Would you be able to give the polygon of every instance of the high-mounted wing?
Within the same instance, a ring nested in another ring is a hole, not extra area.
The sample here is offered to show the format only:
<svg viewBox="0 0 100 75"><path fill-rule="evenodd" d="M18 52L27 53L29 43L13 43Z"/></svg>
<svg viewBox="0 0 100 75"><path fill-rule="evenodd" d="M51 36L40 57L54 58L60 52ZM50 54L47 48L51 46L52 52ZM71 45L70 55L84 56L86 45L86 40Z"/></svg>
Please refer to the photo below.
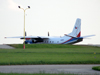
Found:
<svg viewBox="0 0 100 75"><path fill-rule="evenodd" d="M45 40L43 39L48 39L50 37L48 36L25 36L25 44L30 44L42 42ZM16 37L4 37L7 38L17 38L24 39L24 37L22 36L18 36Z"/></svg>
<svg viewBox="0 0 100 75"><path fill-rule="evenodd" d="M43 39L48 39L50 37L46 36L25 36L25 39L29 38L34 39L35 38L39 38L39 37ZM15 37L4 37L7 38L17 38L24 39L24 37L22 36L17 36Z"/></svg>

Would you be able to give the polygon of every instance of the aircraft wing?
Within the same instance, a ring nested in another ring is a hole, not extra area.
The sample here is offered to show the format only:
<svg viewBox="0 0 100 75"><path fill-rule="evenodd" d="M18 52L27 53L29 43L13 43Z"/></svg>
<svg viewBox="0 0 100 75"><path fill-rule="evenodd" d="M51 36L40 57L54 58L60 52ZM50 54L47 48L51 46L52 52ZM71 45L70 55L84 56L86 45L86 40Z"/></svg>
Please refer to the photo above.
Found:
<svg viewBox="0 0 100 75"><path fill-rule="evenodd" d="M25 36L25 40L27 38L31 38L32 39L37 38L48 39L50 37L46 36ZM17 36L15 37L4 37L7 38L17 38L24 39L24 37L22 36Z"/></svg>

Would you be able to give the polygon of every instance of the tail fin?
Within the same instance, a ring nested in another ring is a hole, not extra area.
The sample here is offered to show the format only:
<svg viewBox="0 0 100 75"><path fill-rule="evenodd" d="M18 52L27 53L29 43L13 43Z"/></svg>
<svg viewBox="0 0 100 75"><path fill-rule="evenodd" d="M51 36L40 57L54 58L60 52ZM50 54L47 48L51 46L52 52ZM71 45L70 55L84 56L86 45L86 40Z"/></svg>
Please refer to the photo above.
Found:
<svg viewBox="0 0 100 75"><path fill-rule="evenodd" d="M81 35L81 19L77 18L76 22L74 26L73 31L68 35L75 37L80 37Z"/></svg>

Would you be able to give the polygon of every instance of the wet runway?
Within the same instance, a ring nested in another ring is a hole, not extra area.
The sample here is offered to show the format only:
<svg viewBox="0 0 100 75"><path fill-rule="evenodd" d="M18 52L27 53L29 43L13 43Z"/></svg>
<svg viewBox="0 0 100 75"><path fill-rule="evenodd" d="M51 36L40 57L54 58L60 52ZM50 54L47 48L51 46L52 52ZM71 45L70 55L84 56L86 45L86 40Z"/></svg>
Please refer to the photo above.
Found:
<svg viewBox="0 0 100 75"><path fill-rule="evenodd" d="M98 71L92 70L92 67L95 66L100 66L100 65L13 65L11 66L0 66L0 72L3 73L65 73L80 74L88 74L92 75L96 74L100 75L100 71Z"/></svg>

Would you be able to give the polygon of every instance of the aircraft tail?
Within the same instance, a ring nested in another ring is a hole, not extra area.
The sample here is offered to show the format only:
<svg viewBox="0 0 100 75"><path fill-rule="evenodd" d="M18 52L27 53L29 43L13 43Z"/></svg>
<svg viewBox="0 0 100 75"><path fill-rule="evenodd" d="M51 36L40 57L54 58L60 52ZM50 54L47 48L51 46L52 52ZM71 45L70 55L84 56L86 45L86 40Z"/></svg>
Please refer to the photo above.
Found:
<svg viewBox="0 0 100 75"><path fill-rule="evenodd" d="M80 37L81 35L81 20L82 19L78 18L77 17L76 22L74 26L73 31L68 35L75 37Z"/></svg>

